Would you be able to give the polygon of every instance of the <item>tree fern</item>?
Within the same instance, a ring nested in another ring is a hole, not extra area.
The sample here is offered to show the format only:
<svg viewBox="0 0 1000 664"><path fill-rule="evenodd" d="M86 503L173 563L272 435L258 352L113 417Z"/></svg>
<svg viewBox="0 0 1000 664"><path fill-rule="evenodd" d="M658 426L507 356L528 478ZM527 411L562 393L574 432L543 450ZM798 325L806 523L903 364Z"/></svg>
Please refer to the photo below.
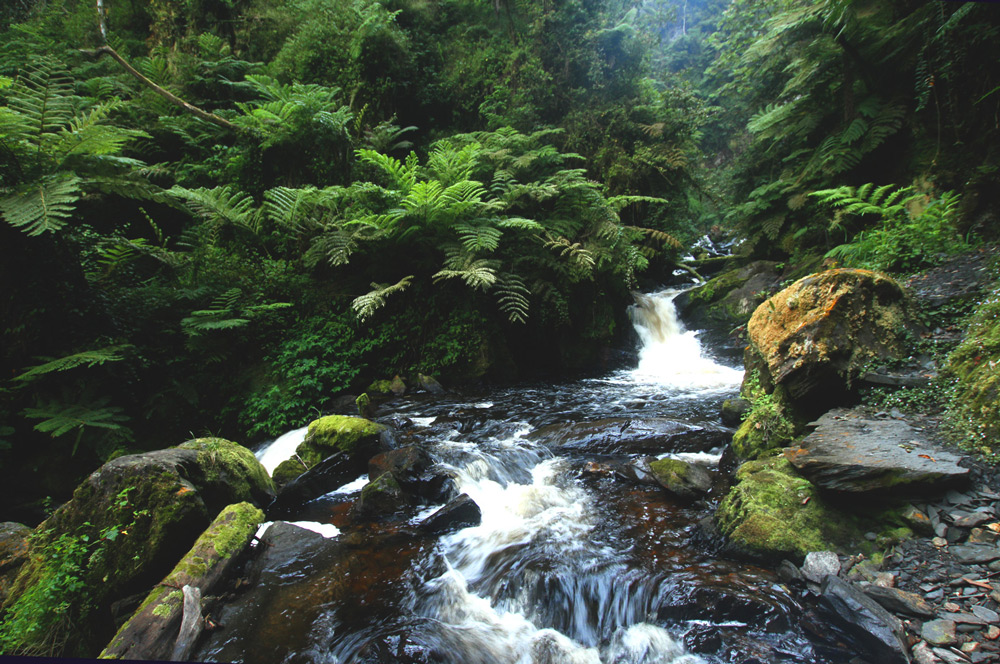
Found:
<svg viewBox="0 0 1000 664"><path fill-rule="evenodd" d="M499 261L488 259L478 259L466 253L460 248L451 248L446 251L447 257L443 268L434 274L432 278L435 283L448 279L459 278L470 288L482 290L488 290L496 283Z"/></svg>
<svg viewBox="0 0 1000 664"><path fill-rule="evenodd" d="M465 250L471 254L481 251L492 252L498 248L502 234L500 229L488 224L469 224L464 223L453 226L461 241Z"/></svg>
<svg viewBox="0 0 1000 664"><path fill-rule="evenodd" d="M24 416L31 419L42 419L33 429L57 438L74 431L76 435L70 455L75 455L82 437L87 429L98 429L111 433L119 439L131 440L133 436L131 429L124 424L129 421L122 408L108 405L109 399L103 398L92 403L72 404L68 405L60 402L51 402L32 408L26 408L23 412Z"/></svg>
<svg viewBox="0 0 1000 664"><path fill-rule="evenodd" d="M243 227L255 232L258 227L258 217L253 198L227 185L213 188L189 189L176 185L167 192L185 203L192 213L205 219L211 223L220 223Z"/></svg>
<svg viewBox="0 0 1000 664"><path fill-rule="evenodd" d="M13 194L0 198L0 211L7 222L32 236L58 231L68 223L74 212L76 203L81 196L81 179L72 173L64 172L48 176L16 190Z"/></svg>
<svg viewBox="0 0 1000 664"><path fill-rule="evenodd" d="M354 299L351 304L352 309L359 320L363 322L372 316L374 312L385 305L388 296L404 291L409 287L414 276L410 275L391 285L374 283L371 284L372 290L365 294Z"/></svg>
<svg viewBox="0 0 1000 664"><path fill-rule="evenodd" d="M74 116L74 105L77 99L73 93L73 80L63 65L52 58L40 58L31 63L22 70L16 84L11 89L9 106L27 120L31 136L21 136L37 146L45 135L56 132L68 125Z"/></svg>

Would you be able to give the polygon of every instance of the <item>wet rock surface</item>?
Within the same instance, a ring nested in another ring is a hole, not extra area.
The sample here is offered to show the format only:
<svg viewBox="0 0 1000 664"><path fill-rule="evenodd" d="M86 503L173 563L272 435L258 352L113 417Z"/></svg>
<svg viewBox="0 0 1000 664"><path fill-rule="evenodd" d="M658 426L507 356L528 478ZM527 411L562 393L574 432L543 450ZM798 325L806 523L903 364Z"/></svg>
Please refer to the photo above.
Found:
<svg viewBox="0 0 1000 664"><path fill-rule="evenodd" d="M531 433L530 438L560 451L585 450L590 453L612 453L645 454L667 451L678 452L705 451L727 443L732 432L722 427L702 426L665 419L643 419L610 418L594 421L548 425Z"/></svg>
<svg viewBox="0 0 1000 664"><path fill-rule="evenodd" d="M799 473L821 488L832 491L856 493L878 492L885 493L940 491L953 486L960 486L968 482L969 470L958 465L961 457L945 450L924 432L899 419L866 417L859 412L846 409L833 409L808 426L815 430L783 453Z"/></svg>

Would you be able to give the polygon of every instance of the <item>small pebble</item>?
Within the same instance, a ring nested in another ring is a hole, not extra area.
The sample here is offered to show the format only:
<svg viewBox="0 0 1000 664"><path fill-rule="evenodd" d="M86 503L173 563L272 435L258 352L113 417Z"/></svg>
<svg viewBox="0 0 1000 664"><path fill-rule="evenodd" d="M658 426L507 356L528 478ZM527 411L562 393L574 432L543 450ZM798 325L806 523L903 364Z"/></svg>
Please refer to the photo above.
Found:
<svg viewBox="0 0 1000 664"><path fill-rule="evenodd" d="M975 605L970 608L973 614L989 623L994 623L992 624L1000 623L1000 614L986 607Z"/></svg>
<svg viewBox="0 0 1000 664"><path fill-rule="evenodd" d="M938 536L932 539L932 543L935 547L939 547L939 548L947 546L948 543L946 539L940 536Z"/></svg>
<svg viewBox="0 0 1000 664"><path fill-rule="evenodd" d="M948 612L957 613L961 611L961 606L952 602L947 602L942 606L943 610Z"/></svg>
<svg viewBox="0 0 1000 664"><path fill-rule="evenodd" d="M993 625L986 629L984 634L987 639L991 640L995 640L1000 637L1000 627Z"/></svg>

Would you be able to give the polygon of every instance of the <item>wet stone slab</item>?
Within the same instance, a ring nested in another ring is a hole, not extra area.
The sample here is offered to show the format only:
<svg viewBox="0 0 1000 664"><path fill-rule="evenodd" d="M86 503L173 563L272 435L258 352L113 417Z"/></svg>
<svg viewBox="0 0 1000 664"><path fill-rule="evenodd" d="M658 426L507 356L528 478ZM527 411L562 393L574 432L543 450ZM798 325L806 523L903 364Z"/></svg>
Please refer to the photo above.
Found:
<svg viewBox="0 0 1000 664"><path fill-rule="evenodd" d="M848 409L833 409L809 425L815 429L797 445L785 450L785 456L800 473L821 488L833 491L853 493L909 493L963 486L969 479L969 470L958 465L960 457L945 450L923 432L898 419L880 419L867 417Z"/></svg>

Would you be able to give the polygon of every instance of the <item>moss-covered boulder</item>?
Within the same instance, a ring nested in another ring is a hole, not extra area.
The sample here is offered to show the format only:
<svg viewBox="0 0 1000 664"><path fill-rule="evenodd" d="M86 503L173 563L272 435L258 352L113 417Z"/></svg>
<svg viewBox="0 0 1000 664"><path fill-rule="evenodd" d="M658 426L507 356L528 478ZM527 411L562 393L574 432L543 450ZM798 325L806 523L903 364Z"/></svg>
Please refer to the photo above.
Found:
<svg viewBox="0 0 1000 664"><path fill-rule="evenodd" d="M658 483L669 493L678 498L689 500L700 498L707 494L712 486L712 478L710 473L704 468L696 464L692 464L678 459L666 458L650 462L649 467L651 473Z"/></svg>
<svg viewBox="0 0 1000 664"><path fill-rule="evenodd" d="M145 660L171 660L183 612L182 588L187 585L198 588L202 596L209 594L219 581L223 580L238 561L240 553L246 550L259 525L264 519L264 512L248 503L244 502L225 507L209 527L202 533L189 551L162 582L155 587L132 617L125 623L101 655L102 658Z"/></svg>
<svg viewBox="0 0 1000 664"><path fill-rule="evenodd" d="M409 498L391 472L385 472L364 486L361 492L360 498L355 508L358 514L370 517L381 517L391 515L411 503Z"/></svg>
<svg viewBox="0 0 1000 664"><path fill-rule="evenodd" d="M966 439L975 450L995 460L1000 459L1000 288L996 288L977 308L971 319L965 339L950 355L946 370L956 381L955 391L948 413L950 421L965 434Z"/></svg>
<svg viewBox="0 0 1000 664"><path fill-rule="evenodd" d="M748 557L775 561L788 558L801 562L808 552L834 550L863 538L850 516L830 506L814 485L797 474L784 456L745 462L736 473L734 486L720 503L715 515L717 525L734 550Z"/></svg>
<svg viewBox="0 0 1000 664"><path fill-rule="evenodd" d="M379 451L380 436L387 427L363 418L338 415L329 415L310 422L304 441L296 448L294 456L278 465L272 474L275 484L280 487L317 465L322 460L336 453L341 453L357 461L359 472L363 472L369 459Z"/></svg>
<svg viewBox="0 0 1000 664"><path fill-rule="evenodd" d="M217 439L197 439L175 448L115 458L93 473L77 487L71 499L37 527L30 543L28 562L23 565L4 606L8 620L17 620L22 641L7 646L18 653L93 656L114 635L110 607L117 600L136 594L162 579L225 506L240 501L268 502L273 492L269 478L252 453L233 442ZM47 634L56 632L66 639L63 644L49 643ZM65 602L71 608L63 613L54 612L54 605Z"/></svg>
<svg viewBox="0 0 1000 664"><path fill-rule="evenodd" d="M899 285L887 276L867 270L835 269L804 277L770 298L756 309L748 324L749 345L744 356L748 377L755 375L767 393L777 386L785 386L790 402L814 414L824 412L844 399L865 363L873 359L900 355L905 351L907 339L916 328L909 300Z"/></svg>
<svg viewBox="0 0 1000 664"><path fill-rule="evenodd" d="M749 264L726 271L712 278L704 284L679 295L675 300L675 304L686 322L691 326L727 333L734 328L745 324L755 310L776 288L780 280L776 263L768 261L756 261Z"/></svg>

